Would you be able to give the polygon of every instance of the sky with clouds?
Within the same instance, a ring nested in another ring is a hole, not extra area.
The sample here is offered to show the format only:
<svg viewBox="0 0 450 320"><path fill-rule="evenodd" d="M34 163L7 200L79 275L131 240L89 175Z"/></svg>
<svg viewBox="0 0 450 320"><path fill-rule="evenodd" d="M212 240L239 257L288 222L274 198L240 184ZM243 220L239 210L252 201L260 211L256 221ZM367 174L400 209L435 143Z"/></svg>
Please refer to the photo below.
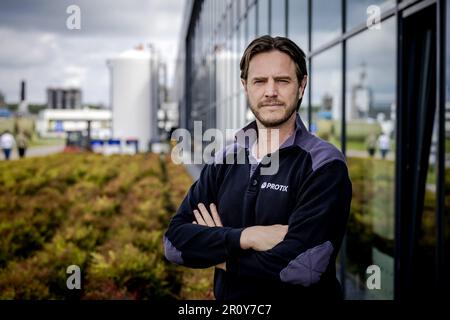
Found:
<svg viewBox="0 0 450 320"><path fill-rule="evenodd" d="M109 72L106 64L107 60L141 43L145 44L152 43L167 63L169 85L172 78L180 33L185 0L75 0L0 0L0 91L5 97L7 103L15 103L19 100L20 81L24 78L27 82L27 100L31 103L46 103L46 88L50 86L80 86L83 93L83 103L102 104L109 105ZM80 9L81 30L70 30L65 26L70 14L65 12L68 6L76 4Z"/></svg>

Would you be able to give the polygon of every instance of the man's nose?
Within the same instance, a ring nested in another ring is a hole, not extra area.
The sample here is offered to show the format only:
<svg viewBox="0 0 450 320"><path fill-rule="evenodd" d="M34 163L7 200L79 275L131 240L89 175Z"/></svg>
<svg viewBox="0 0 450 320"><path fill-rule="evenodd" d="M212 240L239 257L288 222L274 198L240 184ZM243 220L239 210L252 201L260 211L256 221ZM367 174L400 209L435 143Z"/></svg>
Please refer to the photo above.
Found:
<svg viewBox="0 0 450 320"><path fill-rule="evenodd" d="M271 78L267 83L265 90L265 97L276 97L277 95L277 89L275 85L275 83Z"/></svg>

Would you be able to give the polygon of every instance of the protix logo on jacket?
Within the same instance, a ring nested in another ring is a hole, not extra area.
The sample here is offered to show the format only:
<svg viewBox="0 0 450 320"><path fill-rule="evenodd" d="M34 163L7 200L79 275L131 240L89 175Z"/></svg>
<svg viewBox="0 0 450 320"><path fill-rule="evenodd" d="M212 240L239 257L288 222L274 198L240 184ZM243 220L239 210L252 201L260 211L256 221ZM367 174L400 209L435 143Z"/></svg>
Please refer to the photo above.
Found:
<svg viewBox="0 0 450 320"><path fill-rule="evenodd" d="M288 188L288 186L287 185L283 185L271 183L263 182L261 185L261 189L270 189L285 192L287 192Z"/></svg>

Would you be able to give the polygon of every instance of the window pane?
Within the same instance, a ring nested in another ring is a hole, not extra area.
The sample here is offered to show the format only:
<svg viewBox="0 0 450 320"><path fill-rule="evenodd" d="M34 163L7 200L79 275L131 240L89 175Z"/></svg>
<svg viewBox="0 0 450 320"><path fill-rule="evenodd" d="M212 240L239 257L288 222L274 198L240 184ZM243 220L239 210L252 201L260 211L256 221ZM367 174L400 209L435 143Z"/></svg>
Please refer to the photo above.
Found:
<svg viewBox="0 0 450 320"><path fill-rule="evenodd" d="M323 139L329 141L339 148L341 147L340 138L341 134L341 116L342 112L341 105L342 79L341 46L339 45L318 55L312 59L311 83L312 101L312 115L311 132Z"/></svg>
<svg viewBox="0 0 450 320"><path fill-rule="evenodd" d="M334 39L340 35L341 31L341 1L315 0L311 1L312 7L312 45L313 49L315 49L327 42Z"/></svg>
<svg viewBox="0 0 450 320"><path fill-rule="evenodd" d="M395 111L396 71L395 18L382 22L381 30L369 30L349 39L347 43L346 123L346 153L353 186L353 197L347 233L347 262L346 266L347 278L347 299L393 299L393 279L394 219L395 153ZM377 265L381 272L381 289L371 290L366 288L367 268L372 265Z"/></svg>
<svg viewBox="0 0 450 320"><path fill-rule="evenodd" d="M258 35L260 36L265 35L269 33L269 0L258 0L257 4L258 6Z"/></svg>
<svg viewBox="0 0 450 320"><path fill-rule="evenodd" d="M247 46L256 36L256 6L254 5L249 9L248 14L248 25L247 42Z"/></svg>
<svg viewBox="0 0 450 320"><path fill-rule="evenodd" d="M239 108L238 103L240 102L236 98L239 88L238 86L239 82L239 65L238 60L239 52L238 54L239 36L239 30L234 30L232 38L232 51L231 62L232 78L231 80L232 90L230 93L232 97L232 119L233 119L231 128L238 128L238 110Z"/></svg>
<svg viewBox="0 0 450 320"><path fill-rule="evenodd" d="M301 104L299 111L299 114L306 128L309 128L308 109L309 93L308 86L311 84L308 82L306 89L305 89Z"/></svg>
<svg viewBox="0 0 450 320"><path fill-rule="evenodd" d="M239 122L238 127L242 127L246 121L245 117L247 108L244 90L242 87L240 79L240 60L246 47L246 26L248 26L247 22L245 19L240 26L241 37L240 35L240 44L237 56L236 66L238 73L237 81L238 85L239 103Z"/></svg>
<svg viewBox="0 0 450 320"><path fill-rule="evenodd" d="M232 91L232 62L231 64L232 56L232 45L231 38L226 39L226 55L225 60L226 68L225 72L226 78L225 104L226 120L225 127L227 128L231 128L232 110L232 102L230 98Z"/></svg>
<svg viewBox="0 0 450 320"><path fill-rule="evenodd" d="M243 17L246 11L247 1L245 0L238 0L240 5L239 12L240 10L240 17ZM211 0L213 1L215 0Z"/></svg>
<svg viewBox="0 0 450 320"><path fill-rule="evenodd" d="M271 35L274 36L284 36L286 35L285 30L285 5L286 1L284 0L272 0L271 3Z"/></svg>
<svg viewBox="0 0 450 320"><path fill-rule="evenodd" d="M288 5L288 37L296 43L305 53L309 50L307 38L308 22L307 0L289 0Z"/></svg>
<svg viewBox="0 0 450 320"><path fill-rule="evenodd" d="M356 26L360 24L365 23L371 25L380 20L377 15L389 9L395 7L395 0L347 0L346 13L346 29L347 31Z"/></svg>

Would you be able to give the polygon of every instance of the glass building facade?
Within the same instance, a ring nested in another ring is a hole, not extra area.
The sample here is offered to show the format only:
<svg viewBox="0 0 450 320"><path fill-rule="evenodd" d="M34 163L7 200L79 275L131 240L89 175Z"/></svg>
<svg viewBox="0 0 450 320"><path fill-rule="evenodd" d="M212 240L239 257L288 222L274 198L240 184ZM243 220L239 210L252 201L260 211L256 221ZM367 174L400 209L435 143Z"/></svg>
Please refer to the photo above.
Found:
<svg viewBox="0 0 450 320"><path fill-rule="evenodd" d="M239 62L245 48L255 37L266 34L291 37L307 54L309 81L299 114L310 131L340 148L346 156L353 185L353 197L347 233L338 260L338 276L347 299L404 299L419 295L429 296L449 290L450 250L450 31L450 0L397 1L392 0L192 0L187 3L177 69L175 94L180 104L181 126L194 132L194 121L201 121L203 131L213 127L222 130L240 128L253 119L240 82ZM373 264L379 268L381 284L375 288L370 285ZM202 146L201 136L194 136L194 150Z"/></svg>

